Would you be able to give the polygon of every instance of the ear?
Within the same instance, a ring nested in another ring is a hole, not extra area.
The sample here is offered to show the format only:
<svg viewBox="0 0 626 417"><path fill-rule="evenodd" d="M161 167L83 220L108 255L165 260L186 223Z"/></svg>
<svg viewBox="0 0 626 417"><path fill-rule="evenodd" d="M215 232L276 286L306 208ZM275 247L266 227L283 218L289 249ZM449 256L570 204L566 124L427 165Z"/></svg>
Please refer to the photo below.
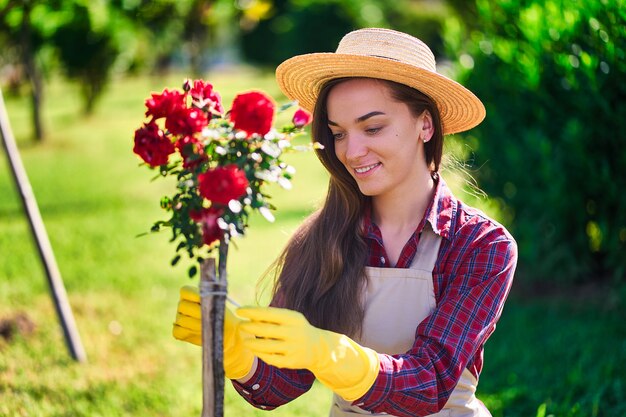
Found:
<svg viewBox="0 0 626 417"><path fill-rule="evenodd" d="M429 141L433 137L434 133L434 125L431 113L427 110L423 110L425 111L420 115L421 122L422 120L419 136L423 141L425 143Z"/></svg>

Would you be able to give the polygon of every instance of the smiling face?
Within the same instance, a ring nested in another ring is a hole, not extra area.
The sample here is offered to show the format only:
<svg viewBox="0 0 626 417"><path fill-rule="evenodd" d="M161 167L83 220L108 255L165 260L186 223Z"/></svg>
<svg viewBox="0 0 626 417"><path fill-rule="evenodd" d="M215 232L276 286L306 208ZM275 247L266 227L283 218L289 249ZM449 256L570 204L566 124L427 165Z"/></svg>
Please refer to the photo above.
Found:
<svg viewBox="0 0 626 417"><path fill-rule="evenodd" d="M365 195L375 197L400 196L414 192L415 186L424 176L429 177L430 173L424 157L424 140L429 140L432 135L432 120L427 110L418 116L414 116L407 105L394 99L390 90L383 82L371 79L352 79L340 83L332 88L326 101L328 118L328 126L334 138L334 147L337 158L356 181L361 192Z"/></svg>

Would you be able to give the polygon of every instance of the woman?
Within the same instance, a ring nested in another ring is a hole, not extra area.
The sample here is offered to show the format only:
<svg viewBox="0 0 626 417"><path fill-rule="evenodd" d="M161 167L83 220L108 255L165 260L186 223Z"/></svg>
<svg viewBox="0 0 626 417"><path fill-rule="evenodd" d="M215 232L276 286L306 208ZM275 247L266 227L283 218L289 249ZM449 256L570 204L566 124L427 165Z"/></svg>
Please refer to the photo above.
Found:
<svg viewBox="0 0 626 417"><path fill-rule="evenodd" d="M482 121L486 112L480 100L459 84L437 73L433 54L425 44L409 35L385 29L363 29L346 34L335 53L306 54L289 59L277 68L277 81L285 94L313 112L312 138L325 146L316 153L331 176L326 200L322 208L308 218L295 234L277 262L277 276L272 307L246 307L227 314L225 336L225 371L239 393L253 405L267 410L290 401L308 390L316 378L335 392L330 416L385 414L396 416L490 416L486 408L474 395L483 360L483 346L495 327L512 282L517 256L515 241L502 226L454 197L439 174L444 135L470 129ZM199 307L197 295L184 287L173 335L182 340L199 342Z"/></svg>

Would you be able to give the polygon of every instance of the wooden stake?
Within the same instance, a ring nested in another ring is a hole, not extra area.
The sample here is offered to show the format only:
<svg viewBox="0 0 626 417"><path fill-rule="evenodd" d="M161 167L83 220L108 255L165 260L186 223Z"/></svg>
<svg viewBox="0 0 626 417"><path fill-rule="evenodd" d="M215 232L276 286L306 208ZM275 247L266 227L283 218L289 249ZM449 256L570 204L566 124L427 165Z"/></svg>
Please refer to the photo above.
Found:
<svg viewBox="0 0 626 417"><path fill-rule="evenodd" d="M214 297L210 294L216 281L215 258L208 258L200 264L201 275L200 280L201 310L202 332L202 366L203 402L202 417L215 417L215 411L216 405L213 362L213 331L212 314Z"/></svg>
<svg viewBox="0 0 626 417"><path fill-rule="evenodd" d="M50 290L58 317L61 323L66 344L73 359L79 362L86 362L87 358L76 325L61 276L36 200L20 157L18 149L10 127L9 121L1 90L0 91L0 132L3 140L3 144L9 159L9 163L30 225L31 231L34 236L39 254L44 266Z"/></svg>
<svg viewBox="0 0 626 417"><path fill-rule="evenodd" d="M201 278L200 276L200 285L202 326L203 400L202 417L224 417L224 381L223 358L223 342L225 307L227 292L227 286L226 263L228 251L228 242L221 241L219 251L218 275L216 278L216 267L214 258L208 258L200 264Z"/></svg>

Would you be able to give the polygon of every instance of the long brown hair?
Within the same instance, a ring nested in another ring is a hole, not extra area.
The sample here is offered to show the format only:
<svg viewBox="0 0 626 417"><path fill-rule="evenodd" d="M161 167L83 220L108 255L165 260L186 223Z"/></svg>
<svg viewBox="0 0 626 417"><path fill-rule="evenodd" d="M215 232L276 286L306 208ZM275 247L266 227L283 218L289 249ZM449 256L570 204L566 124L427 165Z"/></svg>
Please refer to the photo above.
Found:
<svg viewBox="0 0 626 417"><path fill-rule="evenodd" d="M368 249L364 236L363 223L363 209L370 199L361 193L356 182L335 155L334 139L328 126L327 97L333 87L350 78L334 79L323 86L317 100L312 126L312 139L323 145L323 149L316 149L317 156L330 174L329 186L325 201L322 207L306 219L302 226L297 230L274 265L276 280L274 286L274 304L302 312L314 326L354 336L360 335L364 312L364 308L361 297L366 281L364 270L367 263ZM408 86L385 80L377 80L387 86L393 99L407 104L416 118L427 109L432 116L436 134L425 145L425 161L433 174L438 172L442 154L443 138L439 113L434 102L424 94Z"/></svg>

